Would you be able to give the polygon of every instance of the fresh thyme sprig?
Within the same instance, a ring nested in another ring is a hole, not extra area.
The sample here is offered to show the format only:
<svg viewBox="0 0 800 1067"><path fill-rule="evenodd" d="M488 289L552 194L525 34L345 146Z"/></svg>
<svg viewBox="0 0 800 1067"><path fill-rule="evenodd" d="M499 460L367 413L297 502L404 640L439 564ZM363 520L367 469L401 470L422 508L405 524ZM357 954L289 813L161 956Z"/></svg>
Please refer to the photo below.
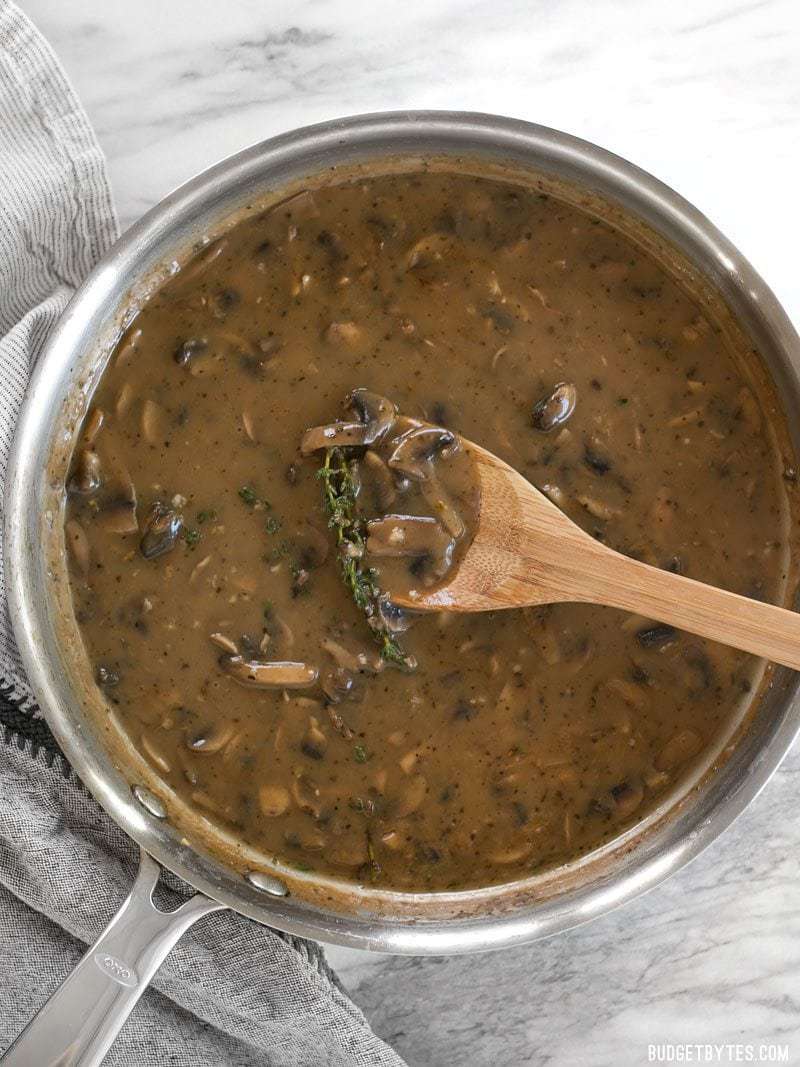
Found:
<svg viewBox="0 0 800 1067"><path fill-rule="evenodd" d="M380 654L383 659L405 669L413 669L414 659L404 653L381 616L379 608L382 594L378 585L376 570L364 566L362 562L366 547L366 525L357 508L356 458L347 455L341 447L326 450L323 466L316 472L323 484L325 505L329 516L329 526L335 531L339 562L343 578L357 606L363 611L380 647Z"/></svg>

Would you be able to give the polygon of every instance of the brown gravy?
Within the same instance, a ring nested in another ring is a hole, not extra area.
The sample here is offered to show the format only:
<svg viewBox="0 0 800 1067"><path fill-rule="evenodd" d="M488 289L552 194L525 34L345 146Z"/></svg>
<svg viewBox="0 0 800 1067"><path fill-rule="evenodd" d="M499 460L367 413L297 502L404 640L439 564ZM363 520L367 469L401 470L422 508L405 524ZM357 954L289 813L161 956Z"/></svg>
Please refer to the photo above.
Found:
<svg viewBox="0 0 800 1067"><path fill-rule="evenodd" d="M784 461L740 354L708 309L641 247L600 219L532 188L453 173L389 174L308 191L246 220L202 250L147 301L121 340L96 391L68 481L67 535L76 616L110 710L157 774L193 808L261 852L290 865L400 889L448 889L506 881L583 853L640 819L733 731L758 689L763 664L748 656L609 609L572 605L467 617L422 617L400 635L406 664L386 662L367 618L342 580L323 503L322 454L298 449L305 430L340 418L343 398L359 388L392 400L402 413L477 441L524 473L585 529L624 553L751 596L782 601L789 548ZM378 587L407 573L435 575L436 541L409 555L366 553ZM367 518L392 510L390 502L370 512L365 489L358 498ZM375 466L371 495L393 486Z"/></svg>

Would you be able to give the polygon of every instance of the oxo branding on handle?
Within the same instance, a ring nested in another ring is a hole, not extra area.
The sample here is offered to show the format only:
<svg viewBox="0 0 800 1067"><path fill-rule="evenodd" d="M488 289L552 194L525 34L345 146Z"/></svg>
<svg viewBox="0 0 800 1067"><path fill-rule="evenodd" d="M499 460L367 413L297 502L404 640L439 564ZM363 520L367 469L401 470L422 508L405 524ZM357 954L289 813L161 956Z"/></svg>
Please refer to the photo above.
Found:
<svg viewBox="0 0 800 1067"><path fill-rule="evenodd" d="M93 957L95 964L109 977L123 986L134 988L140 983L135 970L108 953L98 952Z"/></svg>

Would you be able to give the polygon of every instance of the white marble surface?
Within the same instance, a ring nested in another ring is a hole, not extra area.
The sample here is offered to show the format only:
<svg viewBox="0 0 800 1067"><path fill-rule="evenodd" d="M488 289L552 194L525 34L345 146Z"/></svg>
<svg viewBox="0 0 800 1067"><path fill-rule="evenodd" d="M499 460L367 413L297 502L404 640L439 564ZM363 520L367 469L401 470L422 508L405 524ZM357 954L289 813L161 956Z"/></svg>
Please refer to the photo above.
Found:
<svg viewBox="0 0 800 1067"><path fill-rule="evenodd" d="M800 323L800 277L795 255L800 238L795 196L800 172L800 3L796 0L456 0L298 0L291 5L271 0L23 0L23 5L52 42L76 85L107 153L122 224L130 223L171 188L226 154L284 129L348 113L410 107L450 107L504 113L569 130L627 156L666 180L703 209L744 250ZM646 1063L649 1042L787 1042L790 1062L800 1062L800 751L795 753L737 825L693 865L645 898L587 927L547 942L500 954L453 959L392 959L335 949L330 955L377 1030L416 1066L553 1064L599 1067Z"/></svg>

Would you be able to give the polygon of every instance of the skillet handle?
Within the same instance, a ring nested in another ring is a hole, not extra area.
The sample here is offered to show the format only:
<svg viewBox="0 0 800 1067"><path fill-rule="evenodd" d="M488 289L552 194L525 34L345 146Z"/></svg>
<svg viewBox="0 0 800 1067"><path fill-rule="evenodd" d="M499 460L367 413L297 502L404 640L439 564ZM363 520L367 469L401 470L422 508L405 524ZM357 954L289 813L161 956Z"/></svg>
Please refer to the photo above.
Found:
<svg viewBox="0 0 800 1067"><path fill-rule="evenodd" d="M94 1067L100 1064L134 1006L170 950L186 930L204 915L224 909L222 905L198 893L172 912L161 912L151 900L161 869L148 854L142 851L139 870L131 892L96 942L52 995L0 1060L4 1067Z"/></svg>

